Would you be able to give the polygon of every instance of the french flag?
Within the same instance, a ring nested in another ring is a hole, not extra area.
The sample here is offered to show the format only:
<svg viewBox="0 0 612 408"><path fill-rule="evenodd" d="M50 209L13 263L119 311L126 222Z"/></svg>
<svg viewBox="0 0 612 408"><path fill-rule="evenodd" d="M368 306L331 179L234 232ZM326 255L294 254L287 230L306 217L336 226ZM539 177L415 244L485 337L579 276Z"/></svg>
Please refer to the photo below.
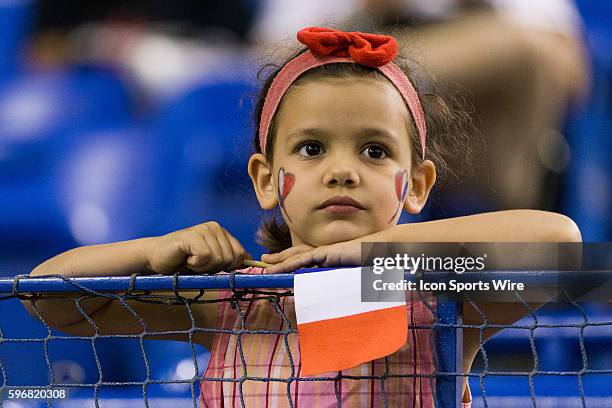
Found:
<svg viewBox="0 0 612 408"><path fill-rule="evenodd" d="M294 290L295 304L301 360L301 374L312 375L347 369L372 360L392 354L407 342L407 319L406 302L361 302L361 267L353 268L297 270L294 277Z"/></svg>

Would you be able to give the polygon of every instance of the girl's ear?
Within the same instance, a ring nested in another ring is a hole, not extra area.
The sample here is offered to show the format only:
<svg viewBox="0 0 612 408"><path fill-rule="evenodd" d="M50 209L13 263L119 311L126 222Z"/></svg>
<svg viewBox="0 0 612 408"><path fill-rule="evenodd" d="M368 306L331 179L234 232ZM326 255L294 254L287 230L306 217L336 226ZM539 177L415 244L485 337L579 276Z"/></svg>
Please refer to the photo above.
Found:
<svg viewBox="0 0 612 408"><path fill-rule="evenodd" d="M414 214L418 214L426 204L430 192L436 180L436 171L434 163L430 160L425 160L418 166L413 166L411 173L411 176L409 189L404 206L407 212Z"/></svg>
<svg viewBox="0 0 612 408"><path fill-rule="evenodd" d="M251 156L248 163L248 173L252 181L256 195L262 209L269 210L278 206L278 201L277 192L271 167L264 155L257 153Z"/></svg>

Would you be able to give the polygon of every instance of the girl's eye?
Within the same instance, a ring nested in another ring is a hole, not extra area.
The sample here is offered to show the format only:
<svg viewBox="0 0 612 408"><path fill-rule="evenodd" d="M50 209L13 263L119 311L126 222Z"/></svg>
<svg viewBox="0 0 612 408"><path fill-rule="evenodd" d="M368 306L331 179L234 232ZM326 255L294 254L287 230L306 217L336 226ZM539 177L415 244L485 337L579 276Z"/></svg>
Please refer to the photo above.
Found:
<svg viewBox="0 0 612 408"><path fill-rule="evenodd" d="M366 147L365 147L361 154L363 154L372 159L383 159L387 157L387 153L383 147L379 145L370 145Z"/></svg>
<svg viewBox="0 0 612 408"><path fill-rule="evenodd" d="M322 153L323 150L321 145L317 144L318 143L308 142L310 143L305 143L298 149L298 153L302 156L309 157L313 157L318 155Z"/></svg>

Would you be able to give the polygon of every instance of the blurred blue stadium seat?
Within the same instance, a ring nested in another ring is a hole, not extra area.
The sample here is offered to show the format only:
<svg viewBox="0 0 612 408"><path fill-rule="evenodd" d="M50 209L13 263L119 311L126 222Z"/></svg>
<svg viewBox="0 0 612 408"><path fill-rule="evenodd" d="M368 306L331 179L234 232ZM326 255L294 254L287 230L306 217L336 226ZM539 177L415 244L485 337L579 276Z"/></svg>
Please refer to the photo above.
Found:
<svg viewBox="0 0 612 408"><path fill-rule="evenodd" d="M542 326L533 330L534 344L537 360L534 360L529 327L535 327L535 319L529 315L514 324L524 328L505 329L493 336L485 345L488 372L501 372L505 371L526 372L536 369L545 372L580 372L584 363L580 345L581 331L580 325L584 323L584 318L575 306L561 303L549 303L536 312L538 324ZM579 393L577 376L540 375L534 377L535 393L543 406L581 406L576 400ZM583 328L582 337L587 367L591 370L607 370L612 360L612 351L609 346L610 326L601 324ZM494 399L488 401L489 406L529 406L529 386L527 376L517 376L491 375L484 379L485 392L489 395L516 397L516 401L505 401L504 404ZM583 376L585 394L588 398L609 396L610 373ZM610 309L606 303L581 303L580 307L587 317L590 324L609 321ZM477 398L482 395L478 377L470 377L470 383L473 395ZM484 373L483 356L478 353L472 374ZM549 397L556 400L547 404L543 402L543 398ZM544 325L564 325L568 327L548 328ZM572 397L572 402L562 399ZM594 404L592 406L609 406Z"/></svg>
<svg viewBox="0 0 612 408"><path fill-rule="evenodd" d="M3 371L7 384L14 385L43 385L48 384L52 369L56 382L96 382L98 378L98 372L94 357L91 341L85 340L56 340L47 342L46 349L44 340L49 334L46 328L38 321L29 316L19 300L12 299L3 301L0 316L0 324L4 338L25 339L40 339L40 341L20 341L3 342L0 348L0 356ZM54 330L53 335L64 335ZM49 365L45 357L45 351L49 358Z"/></svg>
<svg viewBox="0 0 612 408"><path fill-rule="evenodd" d="M159 114L159 130L168 149L172 149L176 155L176 161L166 164L164 171L171 175L174 185L173 196L175 203L170 211L172 218L167 220L167 229L172 230L212 220L218 221L252 251L257 251L253 241L253 235L258 224L260 211L247 174L246 167L251 150L253 133L252 126L254 87L245 82L236 82L208 84L197 87L168 104Z"/></svg>
<svg viewBox="0 0 612 408"><path fill-rule="evenodd" d="M65 153L63 162L59 165L55 195L72 236L79 245L87 245L126 240L159 233L167 216L166 210L171 196L167 193L171 188L171 180L163 171L168 165L172 165L173 157L169 156L157 134L144 124L130 124L82 134L78 140L74 140Z"/></svg>
<svg viewBox="0 0 612 408"><path fill-rule="evenodd" d="M52 372L56 383L82 383L93 384L99 381L100 377L96 359L97 355L104 381L144 381L147 376L146 356L150 378L157 380L190 380L195 374L191 345L187 342L151 340L144 340L144 355L139 339L97 339L95 343L95 354L91 339L73 339L58 330L52 330L52 336L67 336L67 338L50 340L45 344L45 339L49 334L46 328L38 321L30 317L18 300L5 300L0 317L0 325L3 337L14 339L10 342L4 342L0 347L0 358L4 375L8 385L48 385ZM151 387L150 392L157 395L186 396L191 395L190 386L183 384L166 384ZM209 352L203 347L194 343L194 350L198 364L199 375L203 374L208 364ZM21 343L19 339L30 339ZM45 354L49 357L48 363Z"/></svg>
<svg viewBox="0 0 612 408"><path fill-rule="evenodd" d="M92 67L75 67L68 70L25 74L4 83L0 88L0 194L4 198L0 203L0 240L3 250L9 251L25 247L31 252L38 247L50 246L62 249L74 243L56 193L59 165L65 162L67 153L83 133L106 128L127 122L132 114L131 98L124 84L113 71Z"/></svg>
<svg viewBox="0 0 612 408"><path fill-rule="evenodd" d="M585 37L591 58L592 72L591 99L585 109L569 126L568 137L572 155L572 159L567 175L564 198L564 211L574 219L581 229L584 241L610 241L612 237L612 222L609 215L612 211L612 55L612 27L609 22L612 11L612 3L592 0L579 0L577 4L585 22Z"/></svg>
<svg viewBox="0 0 612 408"><path fill-rule="evenodd" d="M16 74L21 68L21 61L26 43L28 37L32 26L34 10L36 3L34 0L12 0L0 2L0 56L0 85L8 79Z"/></svg>

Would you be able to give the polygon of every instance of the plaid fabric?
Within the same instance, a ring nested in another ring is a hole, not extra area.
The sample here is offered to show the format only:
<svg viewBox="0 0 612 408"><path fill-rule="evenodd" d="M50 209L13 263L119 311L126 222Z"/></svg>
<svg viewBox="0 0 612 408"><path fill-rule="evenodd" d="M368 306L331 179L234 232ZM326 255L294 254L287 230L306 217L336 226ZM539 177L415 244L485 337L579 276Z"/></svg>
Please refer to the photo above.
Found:
<svg viewBox="0 0 612 408"><path fill-rule="evenodd" d="M242 407L242 399L246 407L290 407L290 398L294 407L336 407L340 398L344 407L434 407L435 379L430 377L418 377L414 375L429 375L435 372L433 332L428 328L417 329L412 326L426 326L434 321L433 314L425 304L417 300L418 295L407 291L407 311L409 316L408 341L400 350L385 358L378 359L344 371L324 374L315 377L339 377L335 380L306 381L309 377L302 377L298 380L288 381L292 376L291 357L294 368L293 377L300 377L300 356L297 334L268 334L240 334L240 348L237 334L217 333L214 338L210 362L202 381L200 401L202 407ZM243 318L229 301L218 303L218 328L239 331L243 320L245 330L284 330L297 328L293 296L279 297L278 306L287 319L280 314L270 296L253 293L236 302L242 313ZM240 382L220 382L213 379L237 379L243 376L259 378L243 381L241 390ZM248 268L242 272L251 273L263 273L262 268ZM220 296L229 299L233 294L229 291L223 291ZM429 297L427 301L435 311L435 299ZM363 377L356 379L343 376ZM402 374L406 377L392 377Z"/></svg>

